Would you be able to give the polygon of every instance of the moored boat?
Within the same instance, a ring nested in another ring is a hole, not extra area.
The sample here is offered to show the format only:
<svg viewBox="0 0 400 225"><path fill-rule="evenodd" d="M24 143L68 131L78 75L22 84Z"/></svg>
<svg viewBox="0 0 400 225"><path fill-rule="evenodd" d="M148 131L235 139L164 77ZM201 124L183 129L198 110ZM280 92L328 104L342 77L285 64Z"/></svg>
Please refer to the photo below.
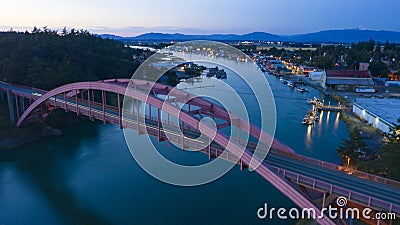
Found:
<svg viewBox="0 0 400 225"><path fill-rule="evenodd" d="M303 117L302 124L307 125L312 125L313 123L313 122L309 117L305 117L304 119Z"/></svg>
<svg viewBox="0 0 400 225"><path fill-rule="evenodd" d="M299 87L296 89L300 92L305 92L305 89L303 87Z"/></svg>
<svg viewBox="0 0 400 225"><path fill-rule="evenodd" d="M216 72L216 77L219 79L226 79L227 77L227 73L223 70L225 69L222 69Z"/></svg>

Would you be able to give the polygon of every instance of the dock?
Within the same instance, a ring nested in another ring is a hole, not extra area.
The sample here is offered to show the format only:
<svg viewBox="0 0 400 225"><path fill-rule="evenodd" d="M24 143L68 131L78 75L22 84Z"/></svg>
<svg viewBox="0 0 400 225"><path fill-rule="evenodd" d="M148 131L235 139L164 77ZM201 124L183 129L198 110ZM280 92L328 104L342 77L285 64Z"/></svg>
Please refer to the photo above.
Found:
<svg viewBox="0 0 400 225"><path fill-rule="evenodd" d="M340 105L336 106L326 105L317 105L316 108L318 110L327 111L331 111L338 112L343 110L344 108L344 107Z"/></svg>
<svg viewBox="0 0 400 225"><path fill-rule="evenodd" d="M343 110L344 108L344 106L339 103L340 104L336 106L332 105L325 105L324 102L319 100L318 98L314 97L314 99L311 99L306 102L313 105L314 105L316 110L323 111L334 111L338 112Z"/></svg>

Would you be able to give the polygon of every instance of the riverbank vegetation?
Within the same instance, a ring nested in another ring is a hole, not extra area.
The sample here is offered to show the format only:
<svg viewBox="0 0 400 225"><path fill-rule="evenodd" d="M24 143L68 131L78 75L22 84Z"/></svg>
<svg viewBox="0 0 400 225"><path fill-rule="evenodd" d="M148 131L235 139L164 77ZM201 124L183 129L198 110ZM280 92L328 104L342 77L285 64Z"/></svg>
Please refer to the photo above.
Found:
<svg viewBox="0 0 400 225"><path fill-rule="evenodd" d="M349 139L343 141L338 150L339 155L341 158L344 165L351 168L356 168L360 161L360 158L364 149L366 145L362 138L360 134L360 131L357 126L352 125L348 123L349 127ZM342 117L345 121L347 116L342 116Z"/></svg>
<svg viewBox="0 0 400 225"><path fill-rule="evenodd" d="M400 133L393 132L393 134L388 137L388 142L384 145L378 158L372 161L359 164L359 169L363 171L375 174L384 174L387 178L400 181L400 165L399 161L400 157ZM398 126L394 129L399 130L400 126ZM400 118L399 121L400 123Z"/></svg>
<svg viewBox="0 0 400 225"><path fill-rule="evenodd" d="M399 161L400 157L400 133L394 131L400 130L400 126L398 126L394 129L393 134L383 138L382 134L378 134L375 128L374 128L357 118L350 112L344 111L341 115L342 120L348 125L350 136L348 140L344 140L341 146L339 147L338 152L342 160L344 166L345 166L369 173L387 177L387 178L400 181L400 165ZM364 160L360 160L361 152L365 151L365 148L368 147L363 136L361 135L364 131L367 135L374 142L381 142L382 139L386 139L386 143L380 145L382 146L378 151L377 158L370 158L368 161ZM332 97L343 105L348 104L348 101L339 95L332 95ZM371 132L366 132L367 130ZM400 117L399 122L400 124Z"/></svg>
<svg viewBox="0 0 400 225"><path fill-rule="evenodd" d="M382 147L376 157L368 160L361 160L362 156L362 152L364 152L367 145L363 139L362 133L356 123L345 113L341 115L343 120L348 125L350 136L348 140L344 140L341 146L339 147L338 152L342 160L344 166L369 173L387 177L387 178L400 181L400 165L399 161L400 157L400 133L393 132L393 134L386 137L387 142ZM399 131L400 127L399 126L394 129Z"/></svg>

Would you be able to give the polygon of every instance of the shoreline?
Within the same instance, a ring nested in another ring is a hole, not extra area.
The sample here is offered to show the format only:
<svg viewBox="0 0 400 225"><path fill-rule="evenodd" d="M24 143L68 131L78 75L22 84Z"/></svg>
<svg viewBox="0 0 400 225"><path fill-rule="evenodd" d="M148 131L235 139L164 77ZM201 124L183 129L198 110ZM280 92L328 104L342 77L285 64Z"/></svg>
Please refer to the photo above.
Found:
<svg viewBox="0 0 400 225"><path fill-rule="evenodd" d="M3 102L0 102L0 150L10 150L15 149L24 145L30 144L43 138L52 137L58 137L64 134L62 130L63 127L73 126L74 125L86 121L86 118L78 117L74 114L70 114L68 113L55 111L52 114L49 121L45 123L33 123L27 124L19 128L17 128L15 124L10 121L7 103ZM54 121L62 121L61 125L57 125Z"/></svg>
<svg viewBox="0 0 400 225"><path fill-rule="evenodd" d="M47 126L40 128L28 128L26 129L22 132L18 134L13 134L7 137L1 137L0 140L0 151L3 150L10 150L26 145L47 137L58 137L63 135L63 132L61 130ZM19 128L15 128L13 129L17 129Z"/></svg>

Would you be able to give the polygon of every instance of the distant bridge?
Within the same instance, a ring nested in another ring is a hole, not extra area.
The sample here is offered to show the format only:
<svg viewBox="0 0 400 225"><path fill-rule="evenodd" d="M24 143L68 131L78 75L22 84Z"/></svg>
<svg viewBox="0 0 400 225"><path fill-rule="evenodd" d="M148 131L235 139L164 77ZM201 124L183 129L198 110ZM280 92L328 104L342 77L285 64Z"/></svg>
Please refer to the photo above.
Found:
<svg viewBox="0 0 400 225"><path fill-rule="evenodd" d="M272 143L271 149L267 157L255 171L268 181L301 208L313 208L319 216L322 207L330 203L338 196L345 196L352 205L360 208L369 207L378 211L393 212L400 216L400 182L350 169L337 165L299 155L290 148L253 125L225 110L217 105L206 100L168 86L141 80L115 79L93 82L83 82L68 84L48 91L17 85L0 82L1 99L8 100L11 120L19 127L30 121L44 121L54 109L61 109L116 125L121 127L137 130L139 134L147 133L161 141L169 140L179 145L183 149L197 148L205 145L190 137L198 136L201 125L203 134L213 141L200 151L208 154L209 158L219 157L229 161L240 156L239 164L242 170L252 164L255 143L248 143L240 139L240 133L245 132L260 142L262 148ZM215 137L213 128L199 123L202 117L210 117L223 121L216 125L217 129ZM227 134L222 133L221 129L234 125L240 131L231 143ZM322 201L321 206L317 206L311 199L307 192L311 189L320 193ZM326 216L316 220L321 224L347 224L344 220L331 220ZM132 102L132 109L123 109L121 100L124 95ZM143 114L138 108L143 103L147 104L149 108L148 112ZM110 95L114 95L115 105L106 97ZM384 221L366 221L371 224L379 223L383 225ZM170 120L170 116L178 118L179 124ZM175 103L185 104L186 107L179 108ZM161 115L162 111L167 114L167 118ZM153 109L157 111L156 115L152 115ZM229 154L221 154L226 149ZM150 95L146 94L150 88ZM268 151L267 146L263 151Z"/></svg>

